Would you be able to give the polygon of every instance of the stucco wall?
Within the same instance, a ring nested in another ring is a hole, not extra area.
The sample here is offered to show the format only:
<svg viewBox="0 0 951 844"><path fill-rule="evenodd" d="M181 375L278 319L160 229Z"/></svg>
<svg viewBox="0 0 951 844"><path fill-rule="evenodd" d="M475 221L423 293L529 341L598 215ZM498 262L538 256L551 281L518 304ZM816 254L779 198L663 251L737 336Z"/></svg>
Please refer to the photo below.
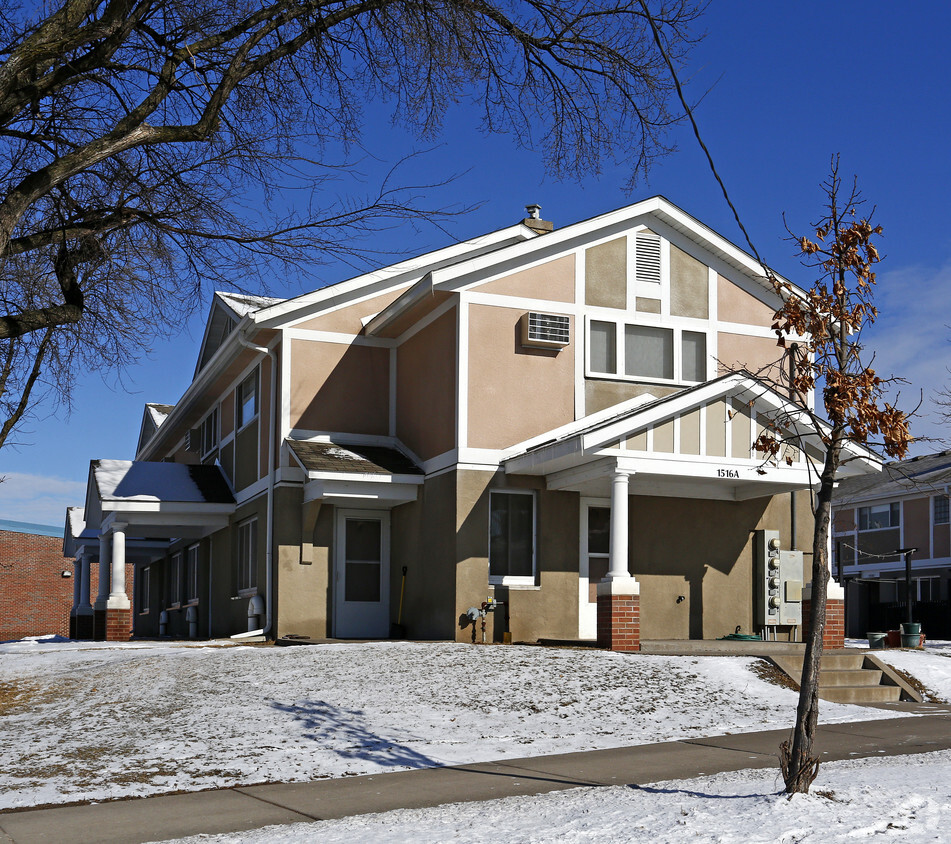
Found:
<svg viewBox="0 0 951 844"><path fill-rule="evenodd" d="M573 302L575 291L575 259L573 255L568 255L532 268L527 269L481 285L477 288L479 293L488 293L562 302Z"/></svg>
<svg viewBox="0 0 951 844"><path fill-rule="evenodd" d="M656 397L663 397L679 391L679 387L667 387L659 385L647 385L627 382L598 379L585 379L585 402L584 415L588 415L634 397L646 394L650 394Z"/></svg>
<svg viewBox="0 0 951 844"><path fill-rule="evenodd" d="M455 448L456 412L456 326L457 310L453 308L432 322L402 344L397 351L397 437L421 458L428 459Z"/></svg>
<svg viewBox="0 0 951 844"><path fill-rule="evenodd" d="M471 606L480 604L488 594L506 603L513 641L535 641L540 638L576 638L578 629L578 604L579 498L576 493L546 491L540 479L482 472L463 471L458 473L457 501L459 524L457 537L456 614L461 615ZM489 502L490 490L536 488L536 587L488 587ZM500 640L504 626L505 607L488 619L487 636L492 640ZM456 626L456 638L460 641L471 641L472 629ZM476 632L477 640L481 640L481 627Z"/></svg>
<svg viewBox="0 0 951 844"><path fill-rule="evenodd" d="M916 547L920 550L914 555L918 559L931 558L931 527L930 523L931 505L931 498L917 498L903 501L902 518L904 523L903 540L903 547Z"/></svg>
<svg viewBox="0 0 951 844"><path fill-rule="evenodd" d="M447 472L429 479L419 488L417 501L394 508L391 513L391 620L397 622L403 565L407 570L401 623L405 626L408 637L415 639L442 639L453 638L457 623L454 613L456 588L455 567L456 555L455 472Z"/></svg>
<svg viewBox="0 0 951 844"><path fill-rule="evenodd" d="M574 420L574 357L578 342L577 324L572 325L573 343L559 351L526 349L520 343L519 323L526 310L471 305L469 309L469 343L468 446L479 448L504 448Z"/></svg>
<svg viewBox="0 0 951 844"><path fill-rule="evenodd" d="M355 304L339 308L333 311L296 324L294 328L350 334L355 336L362 333L363 327L363 318L377 314L406 291L405 287L398 290L388 292Z"/></svg>
<svg viewBox="0 0 951 844"><path fill-rule="evenodd" d="M718 317L720 321L768 327L772 324L775 307L771 305L766 305L757 297L752 295L737 285L722 276L717 277L717 287Z"/></svg>
<svg viewBox="0 0 951 844"><path fill-rule="evenodd" d="M672 244L670 248L670 314L677 316L705 319L709 318L709 274L707 266Z"/></svg>
<svg viewBox="0 0 951 844"><path fill-rule="evenodd" d="M791 541L791 514L789 494L737 502L632 496L629 509L631 571L640 583L641 639L717 638L733 632L738 624L744 632L753 632L753 531L760 529L779 529L785 549ZM806 498L797 493L797 538L800 548L811 543L811 515Z"/></svg>
<svg viewBox="0 0 951 844"><path fill-rule="evenodd" d="M593 306L622 309L627 308L627 239L623 237L585 249L585 304Z"/></svg>
<svg viewBox="0 0 951 844"><path fill-rule="evenodd" d="M303 503L302 487L279 488L275 489L275 548L276 582L275 607L277 623L275 635L297 634L314 638L323 638L330 635L330 558L332 531L332 505L316 502Z"/></svg>
<svg viewBox="0 0 951 844"><path fill-rule="evenodd" d="M389 428L389 350L385 348L331 343L294 339L291 346L290 427L308 430L387 435Z"/></svg>

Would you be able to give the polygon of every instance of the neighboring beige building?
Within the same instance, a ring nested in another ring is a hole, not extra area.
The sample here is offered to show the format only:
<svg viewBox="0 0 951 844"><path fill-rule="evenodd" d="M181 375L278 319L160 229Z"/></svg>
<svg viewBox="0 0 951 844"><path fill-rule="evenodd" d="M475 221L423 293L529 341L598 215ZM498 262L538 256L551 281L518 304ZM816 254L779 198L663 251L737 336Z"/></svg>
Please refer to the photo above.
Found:
<svg viewBox="0 0 951 844"><path fill-rule="evenodd" d="M785 365L770 326L779 301L751 257L666 200L657 197L557 230L531 212L516 225L285 301L216 293L192 384L175 406L148 406L135 462L95 461L86 502L86 565L109 553L117 577L96 603L100 610L131 614L136 635L229 636L251 628L272 637L387 638L398 619L409 637L468 640L474 635L465 613L490 597L504 604L488 621L488 636L500 640L507 625L514 640L593 639L597 634L597 593L635 601L634 625L640 638L712 638L756 628L754 531L777 530L784 549L811 539L808 459L818 453L806 439L768 466L751 449L765 418L782 412L794 429L797 409L750 374ZM179 469L144 471L143 463L205 464L208 474L189 487ZM137 565L131 599L121 580L119 563L128 557ZM857 459L848 471L867 472L870 462Z"/></svg>

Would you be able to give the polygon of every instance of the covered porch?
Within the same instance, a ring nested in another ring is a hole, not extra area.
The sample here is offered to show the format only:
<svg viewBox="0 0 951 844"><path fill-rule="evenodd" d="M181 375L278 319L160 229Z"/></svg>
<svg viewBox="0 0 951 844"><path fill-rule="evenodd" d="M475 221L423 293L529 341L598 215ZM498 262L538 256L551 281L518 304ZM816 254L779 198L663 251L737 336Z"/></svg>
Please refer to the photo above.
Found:
<svg viewBox="0 0 951 844"><path fill-rule="evenodd" d="M187 539L199 540L227 527L235 508L234 497L220 468L213 466L110 460L91 460L85 508L71 508L64 548L76 558L76 573L73 612L76 638L127 640L133 635L134 609L148 609L149 599L148 585L136 595L132 573L166 556L174 544ZM91 600L92 566L97 566L98 595Z"/></svg>
<svg viewBox="0 0 951 844"><path fill-rule="evenodd" d="M503 463L507 474L542 477L548 490L577 492L581 500L579 566L579 638L620 650L640 650L642 636L660 639L716 639L741 627L745 633L754 632L754 568L752 542L755 531L770 530L778 534L783 548L811 549L812 520L809 496L822 455L821 444L801 409L750 376L732 374L664 398L645 395L590 416L524 444ZM755 451L754 443L768 429L782 440L777 454L767 457ZM863 473L877 468L866 452L847 465L846 473ZM840 587L832 583L828 598L841 602ZM803 610L808 614L809 584L803 593ZM804 580L810 565L799 576Z"/></svg>

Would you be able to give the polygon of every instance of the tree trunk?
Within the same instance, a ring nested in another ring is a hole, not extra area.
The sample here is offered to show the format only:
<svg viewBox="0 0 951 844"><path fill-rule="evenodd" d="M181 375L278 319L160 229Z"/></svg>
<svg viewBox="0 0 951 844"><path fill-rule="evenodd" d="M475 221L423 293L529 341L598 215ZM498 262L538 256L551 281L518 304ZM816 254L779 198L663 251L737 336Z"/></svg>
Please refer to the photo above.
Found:
<svg viewBox="0 0 951 844"><path fill-rule="evenodd" d="M781 745L781 767L787 794L807 793L818 772L819 758L812 756L812 747L818 720L818 690L826 615L826 599L829 577L828 542L831 526L831 507L835 475L838 468L841 447L833 433L833 440L828 449L817 495L813 544L811 611L800 685L800 696L792 744L787 741Z"/></svg>

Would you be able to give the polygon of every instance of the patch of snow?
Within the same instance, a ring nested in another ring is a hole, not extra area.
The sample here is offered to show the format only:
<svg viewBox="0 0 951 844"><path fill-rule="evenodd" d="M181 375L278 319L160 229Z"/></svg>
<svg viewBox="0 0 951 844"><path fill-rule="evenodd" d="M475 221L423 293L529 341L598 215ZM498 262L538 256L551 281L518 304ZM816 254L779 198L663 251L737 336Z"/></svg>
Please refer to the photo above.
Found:
<svg viewBox="0 0 951 844"><path fill-rule="evenodd" d="M5 694L0 729L5 764L0 769L0 808L99 799L271 781L298 781L631 745L750 730L788 727L794 723L798 693L764 682L752 670L755 658L654 656L579 649L400 642L337 644L280 648L214 644L68 642L38 646L34 641L0 645L0 668ZM826 723L894 717L893 711L822 702L821 719Z"/></svg>
<svg viewBox="0 0 951 844"><path fill-rule="evenodd" d="M95 479L101 500L141 501L204 502L204 496L191 478L188 465L175 463L101 459L94 468Z"/></svg>
<svg viewBox="0 0 951 844"><path fill-rule="evenodd" d="M69 527L70 535L74 538L79 537L85 529L86 524L84 516L85 512L84 508L75 506L73 507L67 507L67 522Z"/></svg>

